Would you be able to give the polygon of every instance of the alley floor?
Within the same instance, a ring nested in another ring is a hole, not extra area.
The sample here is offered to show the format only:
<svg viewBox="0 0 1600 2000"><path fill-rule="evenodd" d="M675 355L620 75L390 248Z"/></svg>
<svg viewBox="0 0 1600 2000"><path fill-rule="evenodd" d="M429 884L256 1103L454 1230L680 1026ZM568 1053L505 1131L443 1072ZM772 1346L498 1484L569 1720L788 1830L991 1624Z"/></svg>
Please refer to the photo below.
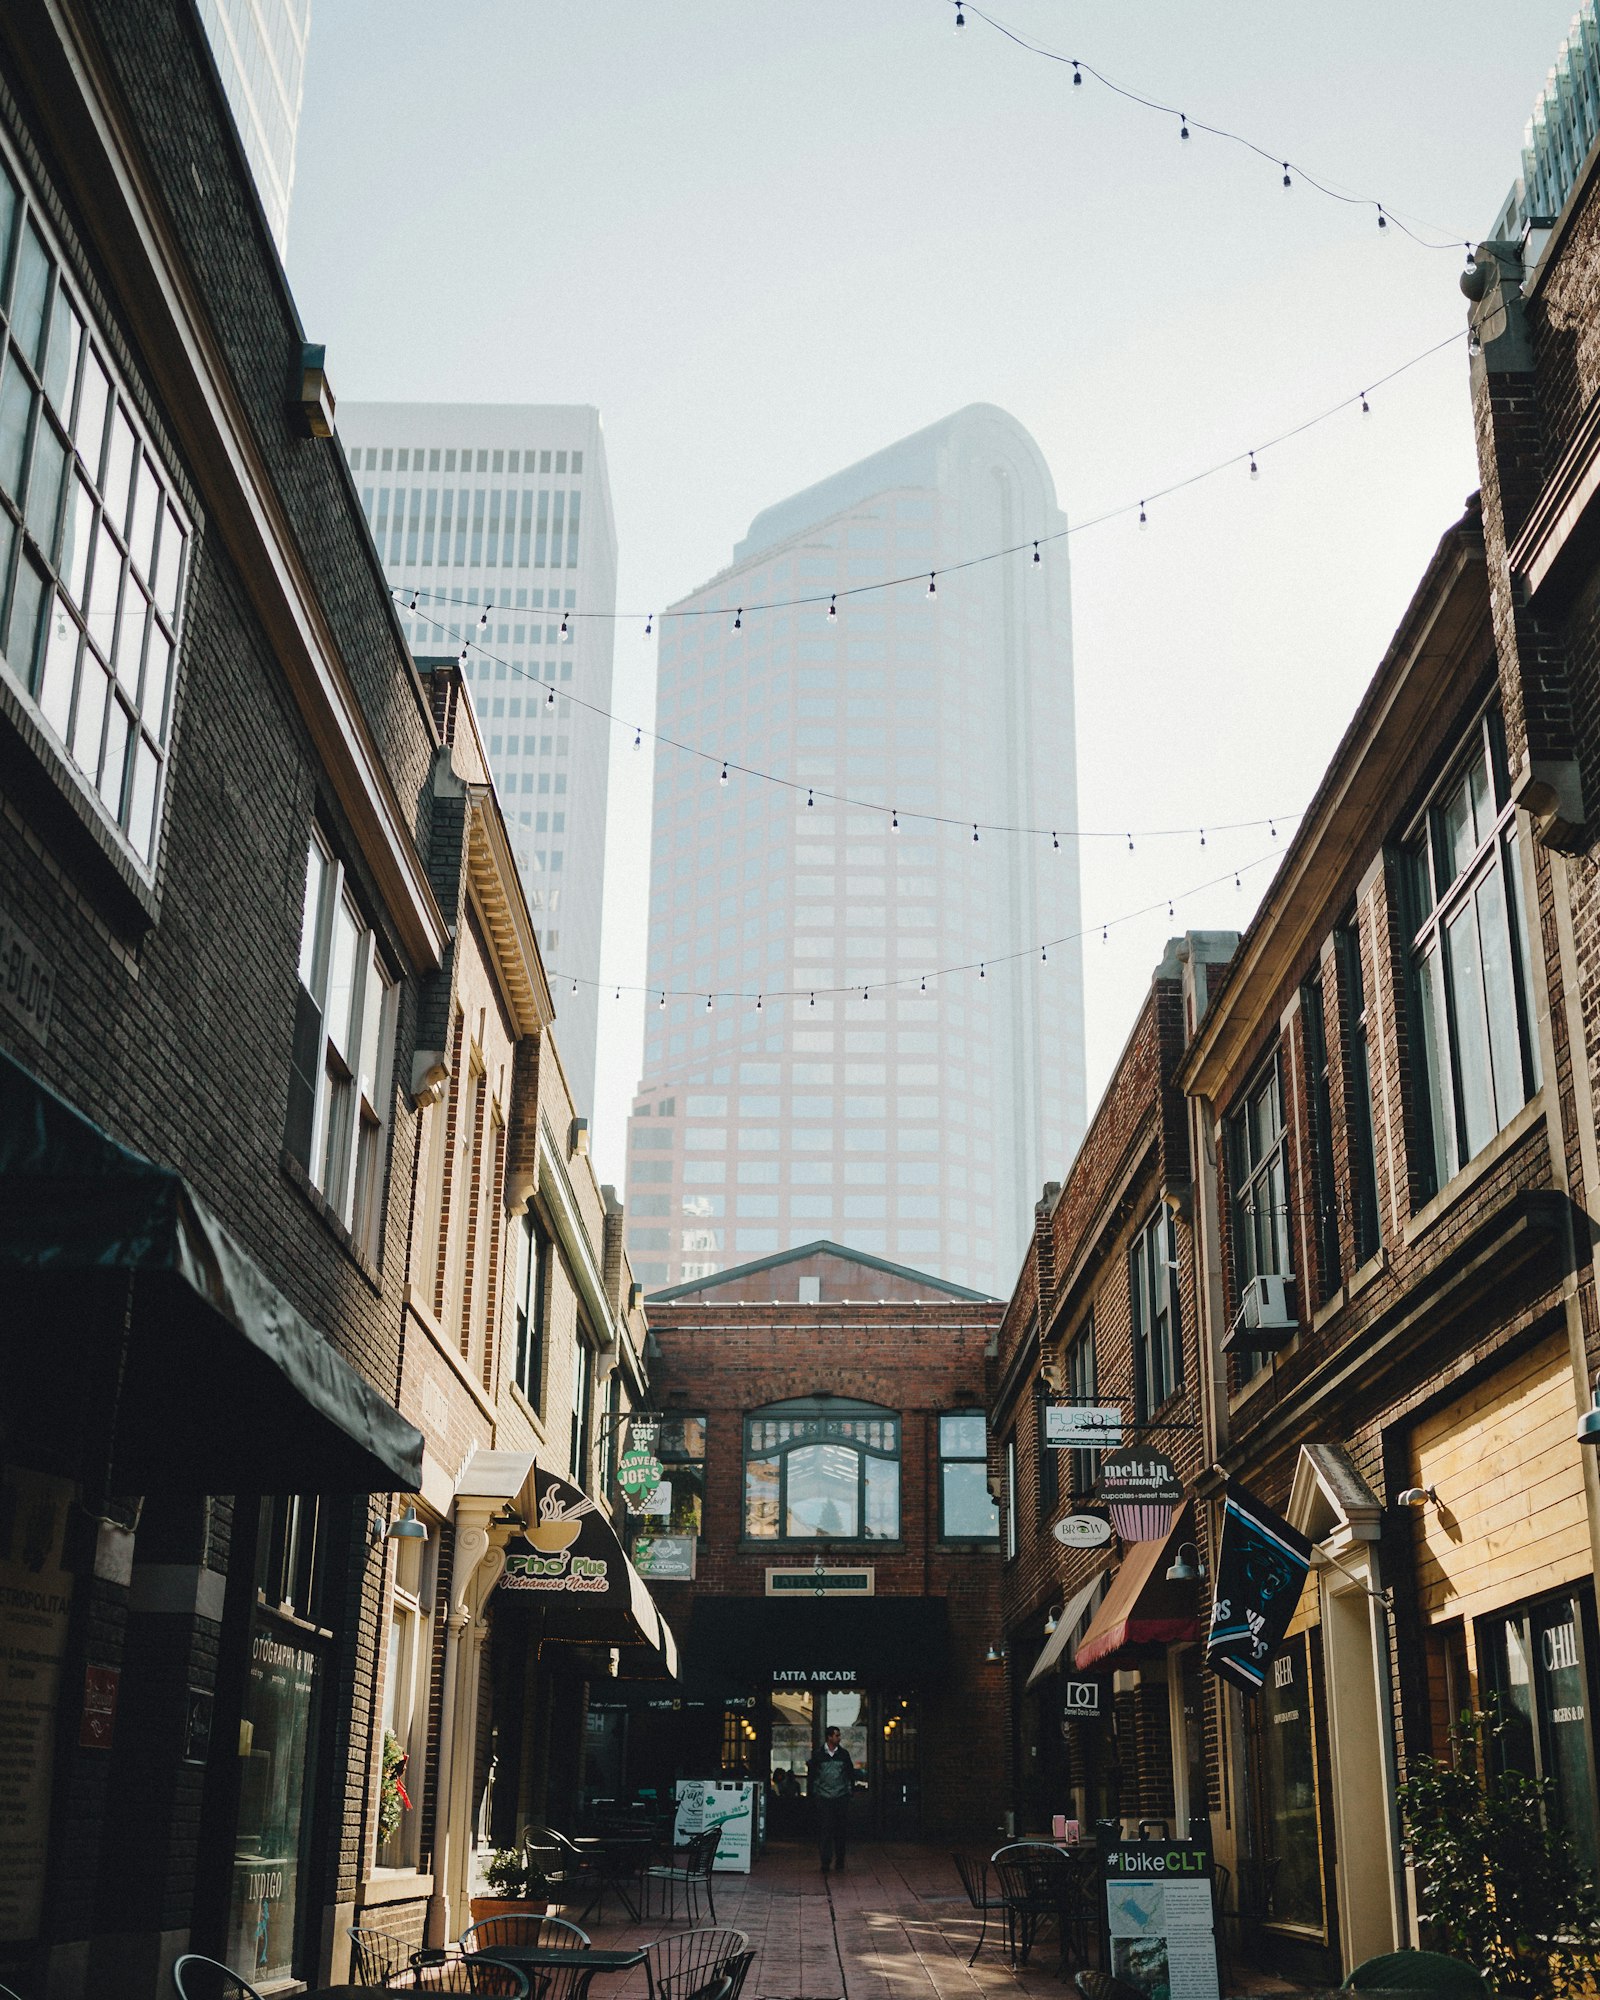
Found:
<svg viewBox="0 0 1600 2000"><path fill-rule="evenodd" d="M1058 1977L1054 1932L1044 1934L1028 1967L1010 1967L994 1920L975 1963L966 1963L978 1938L980 1920L967 1901L948 1851L907 1843L866 1845L853 1849L846 1872L821 1875L814 1849L797 1844L770 1845L749 1875L720 1874L715 1878L716 1924L744 1931L759 1954L745 1990L745 2000L980 2000L980 1996L1028 1996L1028 2000L1076 2000L1075 1984ZM681 1914L673 1924L627 1922L612 1902L601 1917L586 1925L596 1945L640 1944L687 1921ZM1223 1995L1290 1995L1304 1990L1243 1973L1223 1984ZM596 1981L594 2000L642 2000L644 1981L636 1974L604 1991Z"/></svg>

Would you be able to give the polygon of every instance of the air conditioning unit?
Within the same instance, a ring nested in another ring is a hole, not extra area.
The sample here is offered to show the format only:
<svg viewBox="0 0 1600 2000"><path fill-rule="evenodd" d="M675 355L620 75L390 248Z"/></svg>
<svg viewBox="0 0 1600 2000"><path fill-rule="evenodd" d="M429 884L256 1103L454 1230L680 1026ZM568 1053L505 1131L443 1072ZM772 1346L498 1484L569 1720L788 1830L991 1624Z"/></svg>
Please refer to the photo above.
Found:
<svg viewBox="0 0 1600 2000"><path fill-rule="evenodd" d="M1293 1310L1293 1276L1288 1274L1264 1274L1251 1279L1245 1286L1238 1315L1223 1342L1223 1351L1274 1351L1288 1344L1299 1326Z"/></svg>

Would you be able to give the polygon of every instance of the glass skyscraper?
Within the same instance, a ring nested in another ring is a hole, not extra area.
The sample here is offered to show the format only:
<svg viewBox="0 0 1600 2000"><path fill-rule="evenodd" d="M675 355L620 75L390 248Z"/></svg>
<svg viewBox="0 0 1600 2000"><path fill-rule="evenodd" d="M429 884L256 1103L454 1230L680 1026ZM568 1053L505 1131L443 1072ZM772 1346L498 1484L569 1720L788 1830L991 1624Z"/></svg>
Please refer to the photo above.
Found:
<svg viewBox="0 0 1600 2000"><path fill-rule="evenodd" d="M609 725L569 696L607 711L611 697L617 544L599 412L590 406L340 403L339 432L385 572L401 594L397 610L416 656L448 657L470 641L466 670L556 1002L562 1062L575 1103L587 1115L593 1110L599 960L608 778Z"/></svg>
<svg viewBox="0 0 1600 2000"><path fill-rule="evenodd" d="M198 9L281 257L285 249L310 21L310 0L198 0Z"/></svg>
<svg viewBox="0 0 1600 2000"><path fill-rule="evenodd" d="M653 1289L816 1239L830 1239L1002 1295L1010 1291L1043 1180L1061 1177L1084 1129L1082 972L1079 928L1070 618L1066 542L1031 543L1064 527L1047 466L1030 436L1000 409L965 409L758 515L727 568L660 620L658 729L712 754L789 777L794 789L746 778L662 745L656 759L644 1074L629 1125L628 1242L635 1273ZM940 576L930 597L927 572L1017 543L1023 553ZM973 821L1050 829L1040 834L973 833ZM909 574L914 581L857 597L852 589ZM764 611L763 603L805 596L807 605Z"/></svg>

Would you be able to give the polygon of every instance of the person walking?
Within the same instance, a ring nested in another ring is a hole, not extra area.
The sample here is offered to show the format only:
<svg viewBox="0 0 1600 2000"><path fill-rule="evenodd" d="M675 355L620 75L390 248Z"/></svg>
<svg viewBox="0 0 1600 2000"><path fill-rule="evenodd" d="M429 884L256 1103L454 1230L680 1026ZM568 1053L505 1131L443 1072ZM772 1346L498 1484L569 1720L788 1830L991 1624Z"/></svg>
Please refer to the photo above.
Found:
<svg viewBox="0 0 1600 2000"><path fill-rule="evenodd" d="M855 1780L855 1767L849 1753L842 1747L840 1728L831 1725L825 1732L825 1748L810 1758L808 1766L809 1792L816 1805L822 1874L829 1872L830 1858L835 1869L842 1872L845 1867L848 1807Z"/></svg>

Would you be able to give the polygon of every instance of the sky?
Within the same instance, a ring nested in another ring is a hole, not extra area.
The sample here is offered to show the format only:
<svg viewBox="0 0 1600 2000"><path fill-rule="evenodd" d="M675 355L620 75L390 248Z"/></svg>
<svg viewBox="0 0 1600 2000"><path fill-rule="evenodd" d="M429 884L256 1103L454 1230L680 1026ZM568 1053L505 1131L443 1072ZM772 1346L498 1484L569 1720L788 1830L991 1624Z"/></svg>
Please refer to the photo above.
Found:
<svg viewBox="0 0 1600 2000"><path fill-rule="evenodd" d="M1476 485L1459 271L1516 176L1524 125L1571 17L1572 0L1363 0L1289 9L1279 0L983 0L958 32L949 0L315 0L287 262L309 338L325 343L335 393L353 400L587 402L601 409L619 533L619 610L656 610L714 574L760 508L971 401L999 403L1034 434L1072 523L1134 503L1134 512L1068 538L1073 597L1079 812L1081 861L1090 1107L1114 1065L1168 934L1179 928L1242 929L1440 538ZM614 732L603 982L643 981L648 893L650 758ZM639 1074L643 997L602 998L594 1157L601 1178L623 1179L624 1118ZM631 722L654 713L654 643L627 619L618 624L614 710ZM991 20L1088 63L1120 85L1188 112L1192 132L1006 40ZM1307 186L1301 171L1420 220L1436 251ZM1268 444L1448 340L1449 346L1297 438ZM1251 448L1258 457L1164 499L1140 500ZM1195 129L1199 120L1251 136L1270 161ZM1217 828L1281 813L1276 832ZM983 937L974 956L1036 942Z"/></svg>

